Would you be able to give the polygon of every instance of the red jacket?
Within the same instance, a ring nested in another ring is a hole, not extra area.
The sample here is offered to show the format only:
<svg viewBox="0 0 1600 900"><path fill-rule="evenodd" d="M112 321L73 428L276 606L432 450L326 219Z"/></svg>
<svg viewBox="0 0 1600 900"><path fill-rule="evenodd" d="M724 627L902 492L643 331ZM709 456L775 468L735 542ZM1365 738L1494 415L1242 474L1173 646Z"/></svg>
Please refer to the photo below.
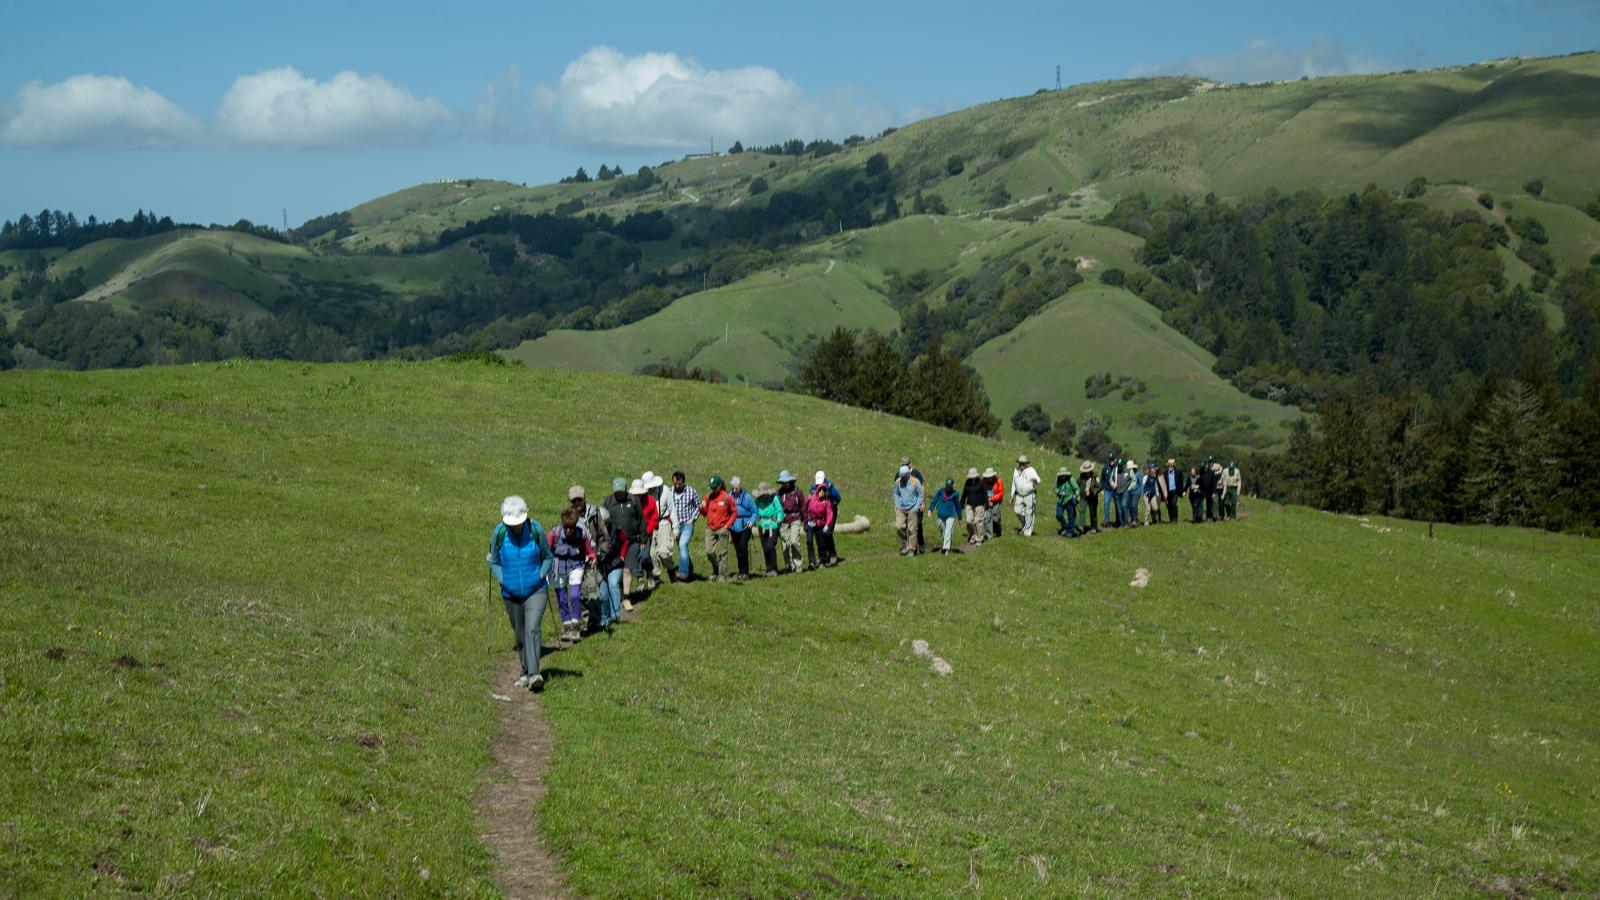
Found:
<svg viewBox="0 0 1600 900"><path fill-rule="evenodd" d="M729 528L737 517L737 506L726 490L719 488L716 492L705 498L702 504L702 511L705 516L708 528L713 531L719 531Z"/></svg>
<svg viewBox="0 0 1600 900"><path fill-rule="evenodd" d="M652 536L657 530L660 522L660 512L659 505L655 497L649 493L644 496L643 514L645 533Z"/></svg>
<svg viewBox="0 0 1600 900"><path fill-rule="evenodd" d="M813 527L831 528L835 521L835 514L830 495L825 488L818 488L808 499L804 508L805 522Z"/></svg>

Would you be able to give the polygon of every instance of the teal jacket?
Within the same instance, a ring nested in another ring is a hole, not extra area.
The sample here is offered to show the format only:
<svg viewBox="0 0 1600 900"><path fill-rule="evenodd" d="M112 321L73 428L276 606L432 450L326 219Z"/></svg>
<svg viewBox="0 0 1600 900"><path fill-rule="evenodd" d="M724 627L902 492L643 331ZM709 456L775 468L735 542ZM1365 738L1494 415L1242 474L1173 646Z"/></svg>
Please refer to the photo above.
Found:
<svg viewBox="0 0 1600 900"><path fill-rule="evenodd" d="M778 530L784 518L784 513L781 502L775 493L761 498L756 501L756 524L763 531L774 531Z"/></svg>

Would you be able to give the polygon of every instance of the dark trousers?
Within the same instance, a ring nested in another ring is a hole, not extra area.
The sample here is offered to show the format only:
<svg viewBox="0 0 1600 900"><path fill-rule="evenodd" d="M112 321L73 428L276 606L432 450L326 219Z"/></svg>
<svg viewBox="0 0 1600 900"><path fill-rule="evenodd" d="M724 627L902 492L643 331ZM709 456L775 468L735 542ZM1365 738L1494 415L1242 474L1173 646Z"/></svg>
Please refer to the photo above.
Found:
<svg viewBox="0 0 1600 900"><path fill-rule="evenodd" d="M1086 498L1086 516L1088 524L1088 528L1092 530L1098 530L1099 526L1099 518L1100 504L1098 495L1092 495Z"/></svg>
<svg viewBox="0 0 1600 900"><path fill-rule="evenodd" d="M1169 523L1177 524L1178 520L1178 496L1170 493L1166 500L1166 503Z"/></svg>
<svg viewBox="0 0 1600 900"><path fill-rule="evenodd" d="M814 567L828 562L836 557L832 529L825 529L819 526L806 525L807 543L807 556L808 566Z"/></svg>
<svg viewBox="0 0 1600 900"><path fill-rule="evenodd" d="M731 535L737 564L738 574L742 576L749 576L749 546L753 529L746 529L742 531L733 531Z"/></svg>
<svg viewBox="0 0 1600 900"><path fill-rule="evenodd" d="M779 542L779 531L775 530L762 530L760 534L760 540L766 571L773 572L777 571L777 550Z"/></svg>
<svg viewBox="0 0 1600 900"><path fill-rule="evenodd" d="M927 551L924 537L923 526L924 512L920 507L917 511L916 524L916 532L918 551L919 553Z"/></svg>
<svg viewBox="0 0 1600 900"><path fill-rule="evenodd" d="M1193 494L1190 498L1192 513L1192 521L1197 524L1203 521L1203 513L1204 501L1202 496L1198 494Z"/></svg>
<svg viewBox="0 0 1600 900"><path fill-rule="evenodd" d="M1209 521L1215 521L1217 517L1217 494L1208 492L1205 496L1205 505L1206 519Z"/></svg>

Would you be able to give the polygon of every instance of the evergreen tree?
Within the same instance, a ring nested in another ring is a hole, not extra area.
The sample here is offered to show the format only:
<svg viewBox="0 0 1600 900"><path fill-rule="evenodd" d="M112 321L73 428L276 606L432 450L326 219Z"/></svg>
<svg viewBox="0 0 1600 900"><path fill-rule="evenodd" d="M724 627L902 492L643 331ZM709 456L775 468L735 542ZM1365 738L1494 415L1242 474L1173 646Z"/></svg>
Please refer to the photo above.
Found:
<svg viewBox="0 0 1600 900"><path fill-rule="evenodd" d="M1051 418L1042 408L1041 404L1034 402L1019 409L1014 413L1010 421L1013 428L1028 436L1030 440L1037 442L1052 426Z"/></svg>
<svg viewBox="0 0 1600 900"><path fill-rule="evenodd" d="M854 400L853 392L861 365L861 356L855 335L848 329L840 326L813 348L800 367L799 378L802 390L811 395L834 402L852 404Z"/></svg>
<svg viewBox="0 0 1600 900"><path fill-rule="evenodd" d="M891 193L886 200L884 216L885 221L892 221L900 217L900 211L896 199Z"/></svg>

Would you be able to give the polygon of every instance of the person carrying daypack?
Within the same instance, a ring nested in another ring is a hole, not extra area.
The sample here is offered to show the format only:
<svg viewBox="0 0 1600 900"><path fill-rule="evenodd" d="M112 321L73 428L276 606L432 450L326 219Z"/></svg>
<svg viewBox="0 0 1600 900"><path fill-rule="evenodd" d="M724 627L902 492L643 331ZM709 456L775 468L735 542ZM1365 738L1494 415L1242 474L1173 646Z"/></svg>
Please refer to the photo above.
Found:
<svg viewBox="0 0 1600 900"><path fill-rule="evenodd" d="M804 519L804 510L807 498L805 493L798 490L796 477L786 469L779 472L777 497L783 514L779 530L782 549L782 556L790 572L797 573L802 571L802 542L809 548L810 542L805 540L806 534Z"/></svg>
<svg viewBox="0 0 1600 900"><path fill-rule="evenodd" d="M757 502L755 497L743 487L742 477L735 475L729 479L729 495L735 505L737 514L730 528L735 560L738 571L734 577L739 581L749 580L750 575L750 541L754 533L754 527L757 516Z"/></svg>
<svg viewBox="0 0 1600 900"><path fill-rule="evenodd" d="M988 487L976 468L969 468L962 492L963 519L968 533L968 543L974 546L979 546L987 539L988 531L987 518L990 493Z"/></svg>
<svg viewBox="0 0 1600 900"><path fill-rule="evenodd" d="M625 559L630 543L627 535L603 508L599 523L600 535L595 551L594 567L598 575L600 594L600 616L599 627L609 634L614 623L619 622L623 601L623 581L625 570Z"/></svg>
<svg viewBox="0 0 1600 900"><path fill-rule="evenodd" d="M761 481L754 492L756 507L756 528L758 532L765 565L764 577L775 577L778 573L778 549L780 538L780 532L785 513L781 502L767 482Z"/></svg>
<svg viewBox="0 0 1600 900"><path fill-rule="evenodd" d="M930 502L929 507L938 520L941 539L940 554L949 554L952 550L952 539L956 522L961 519L961 497L954 487L954 478L947 478L944 486L937 491Z"/></svg>
<svg viewBox="0 0 1600 900"><path fill-rule="evenodd" d="M726 489L720 476L713 476L709 483L709 489L702 502L700 511L706 522L705 552L711 567L713 580L718 583L725 583L731 580L728 571L729 546L731 542L731 528L738 516L737 505Z"/></svg>
<svg viewBox="0 0 1600 900"><path fill-rule="evenodd" d="M815 479L815 486L804 507L804 517L807 533L808 566L813 569L837 565L837 554L834 548L833 533L836 521L835 502L823 472L818 472Z"/></svg>
<svg viewBox="0 0 1600 900"><path fill-rule="evenodd" d="M1060 467L1057 474L1055 490L1056 516L1059 525L1058 536L1075 537L1077 532L1078 481L1068 467Z"/></svg>
<svg viewBox="0 0 1600 900"><path fill-rule="evenodd" d="M505 498L501 506L501 523L494 529L487 558L491 573L500 590L508 619L515 635L521 673L514 686L540 692L545 685L540 669L540 625L545 611L547 582L553 562L545 547L545 533L539 522L528 517L528 508L522 497L513 495Z"/></svg>
<svg viewBox="0 0 1600 900"><path fill-rule="evenodd" d="M588 536L579 524L579 512L574 506L562 509L559 526L550 532L548 539L550 553L554 560L555 585L562 625L561 640L576 641L580 638L580 627L582 612L582 587L586 572L593 560L595 554Z"/></svg>
<svg viewBox="0 0 1600 900"><path fill-rule="evenodd" d="M1079 467L1078 476L1079 493L1081 497L1085 515L1086 531L1100 532L1099 511L1100 480L1096 473L1093 461L1084 460Z"/></svg>
<svg viewBox="0 0 1600 900"><path fill-rule="evenodd" d="M902 545L900 555L911 556L918 553L916 519L920 515L925 498L923 485L919 478L914 477L908 465L901 465L892 484L892 502L895 515L895 526Z"/></svg>

